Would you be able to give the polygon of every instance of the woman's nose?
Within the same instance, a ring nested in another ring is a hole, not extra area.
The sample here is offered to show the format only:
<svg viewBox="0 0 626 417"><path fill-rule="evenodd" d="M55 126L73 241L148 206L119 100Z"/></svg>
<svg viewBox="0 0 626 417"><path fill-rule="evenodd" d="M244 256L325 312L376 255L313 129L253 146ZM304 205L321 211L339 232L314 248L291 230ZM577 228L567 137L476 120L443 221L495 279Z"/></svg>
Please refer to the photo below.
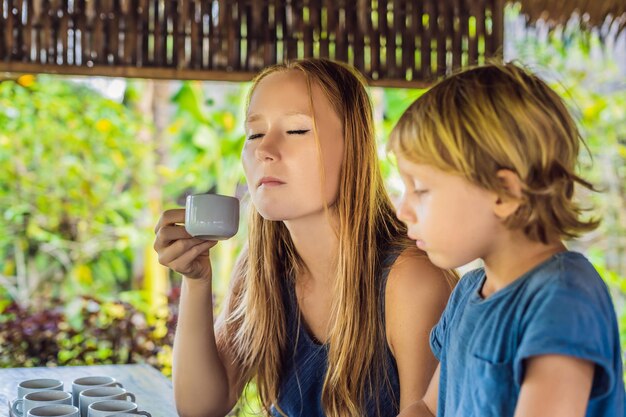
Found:
<svg viewBox="0 0 626 417"><path fill-rule="evenodd" d="M267 132L262 138L258 139L259 143L255 150L255 156L257 160L262 161L275 161L280 159L279 140L276 134L271 132Z"/></svg>

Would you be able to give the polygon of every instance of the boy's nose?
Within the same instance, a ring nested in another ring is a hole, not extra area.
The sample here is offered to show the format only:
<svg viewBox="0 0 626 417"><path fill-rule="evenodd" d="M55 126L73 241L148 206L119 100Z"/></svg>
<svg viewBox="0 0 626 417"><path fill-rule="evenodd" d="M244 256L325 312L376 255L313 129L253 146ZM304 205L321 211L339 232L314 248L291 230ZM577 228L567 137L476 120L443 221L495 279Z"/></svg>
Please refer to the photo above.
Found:
<svg viewBox="0 0 626 417"><path fill-rule="evenodd" d="M396 211L396 215L398 219L407 224L412 224L417 222L417 219L413 209L412 211L410 206L407 202L405 197L403 197Z"/></svg>

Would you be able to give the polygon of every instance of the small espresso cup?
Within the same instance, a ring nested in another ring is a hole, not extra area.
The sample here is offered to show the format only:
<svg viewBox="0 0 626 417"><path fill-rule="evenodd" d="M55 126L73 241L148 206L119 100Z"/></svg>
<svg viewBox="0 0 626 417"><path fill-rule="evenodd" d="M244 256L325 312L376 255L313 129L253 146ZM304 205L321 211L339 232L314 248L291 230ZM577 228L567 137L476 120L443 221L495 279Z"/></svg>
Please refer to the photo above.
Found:
<svg viewBox="0 0 626 417"><path fill-rule="evenodd" d="M237 233L239 224L239 200L233 197L215 194L197 194L188 196L186 200L185 215L185 229L191 236L207 240L225 240L232 237Z"/></svg>
<svg viewBox="0 0 626 417"><path fill-rule="evenodd" d="M33 408L28 412L27 417L80 417L78 408L72 405L62 404L55 404L53 405L47 405Z"/></svg>
<svg viewBox="0 0 626 417"><path fill-rule="evenodd" d="M37 391L26 394L23 399L17 399L12 405L12 411L15 416L20 417L24 416L32 409L36 407L55 404L63 404L72 405L72 395L67 392L55 390L44 390L42 391Z"/></svg>
<svg viewBox="0 0 626 417"><path fill-rule="evenodd" d="M89 376L85 377L82 377L74 380L72 384L73 403L74 407L79 405L79 399L80 393L84 390L92 388L100 387L111 386L123 387L123 385L115 380L115 378L108 376Z"/></svg>
<svg viewBox="0 0 626 417"><path fill-rule="evenodd" d="M28 393L46 390L56 390L63 391L63 382L59 380L55 379L41 378L36 379L32 379L23 381L18 384L17 389L17 399L23 399Z"/></svg>
<svg viewBox="0 0 626 417"><path fill-rule="evenodd" d="M108 415L107 417L135 417L138 415L134 413L127 413L123 412L125 413L117 413Z"/></svg>
<svg viewBox="0 0 626 417"><path fill-rule="evenodd" d="M120 413L128 413L138 415L143 415L149 417L151 417L151 414L145 411L138 411L138 407L136 403L130 401L118 400L107 400L103 401L95 402L89 405L87 416L82 417L108 417L108 416Z"/></svg>
<svg viewBox="0 0 626 417"><path fill-rule="evenodd" d="M88 406L95 402L107 400L129 400L134 402L136 399L134 394L121 387L111 386L106 386L104 387L90 388L81 392L79 396L79 408L82 416L87 416L88 412Z"/></svg>
<svg viewBox="0 0 626 417"><path fill-rule="evenodd" d="M138 415L134 413L128 413L122 412L124 413L117 413L108 415L107 417L135 417Z"/></svg>

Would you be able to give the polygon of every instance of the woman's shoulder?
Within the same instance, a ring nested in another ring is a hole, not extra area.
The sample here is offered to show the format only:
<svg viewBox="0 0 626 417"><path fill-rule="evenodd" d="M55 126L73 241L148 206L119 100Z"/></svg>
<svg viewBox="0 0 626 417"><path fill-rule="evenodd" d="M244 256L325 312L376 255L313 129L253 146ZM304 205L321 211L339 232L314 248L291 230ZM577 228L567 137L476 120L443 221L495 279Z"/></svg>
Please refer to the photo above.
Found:
<svg viewBox="0 0 626 417"><path fill-rule="evenodd" d="M416 248L405 248L398 255L389 268L389 273L386 284L385 295L386 305L395 306L399 308L408 307L412 309L432 309L439 310L439 306L445 305L456 283L456 276L454 272L443 270L432 263L425 253Z"/></svg>
<svg viewBox="0 0 626 417"><path fill-rule="evenodd" d="M432 264L424 252L420 251L416 248L407 248L401 252L391 266L385 292L385 317L387 340L396 360L404 352L412 351L414 356L416 347L421 345L423 335L427 335L430 330L439 320L447 304L450 295L454 287L455 277L451 272L445 271Z"/></svg>
<svg viewBox="0 0 626 417"><path fill-rule="evenodd" d="M429 259L426 253L415 247L408 247L399 250L397 255L393 261L389 266L389 275L386 285L386 292L393 296L397 296L407 291L412 293L415 291L422 292L426 291L430 296L437 295L442 295L448 298L458 279L455 271L444 270L434 265Z"/></svg>

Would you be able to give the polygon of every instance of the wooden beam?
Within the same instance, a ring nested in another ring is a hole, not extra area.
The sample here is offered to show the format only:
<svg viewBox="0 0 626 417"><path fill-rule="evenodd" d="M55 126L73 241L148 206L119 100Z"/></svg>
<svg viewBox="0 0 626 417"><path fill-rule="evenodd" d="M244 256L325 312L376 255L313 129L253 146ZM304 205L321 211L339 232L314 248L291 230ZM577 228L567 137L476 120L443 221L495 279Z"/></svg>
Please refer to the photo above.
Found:
<svg viewBox="0 0 626 417"><path fill-rule="evenodd" d="M35 74L39 73L74 76L97 76L127 78L159 79L240 82L247 82L253 79L257 72L238 72L159 68L114 67L103 65L95 65L91 68L87 68L78 66L46 65L26 63L14 63L0 62L0 79L15 78L23 74ZM397 88L428 88L433 83L417 80L412 81L398 80L371 80L366 77L369 86Z"/></svg>

